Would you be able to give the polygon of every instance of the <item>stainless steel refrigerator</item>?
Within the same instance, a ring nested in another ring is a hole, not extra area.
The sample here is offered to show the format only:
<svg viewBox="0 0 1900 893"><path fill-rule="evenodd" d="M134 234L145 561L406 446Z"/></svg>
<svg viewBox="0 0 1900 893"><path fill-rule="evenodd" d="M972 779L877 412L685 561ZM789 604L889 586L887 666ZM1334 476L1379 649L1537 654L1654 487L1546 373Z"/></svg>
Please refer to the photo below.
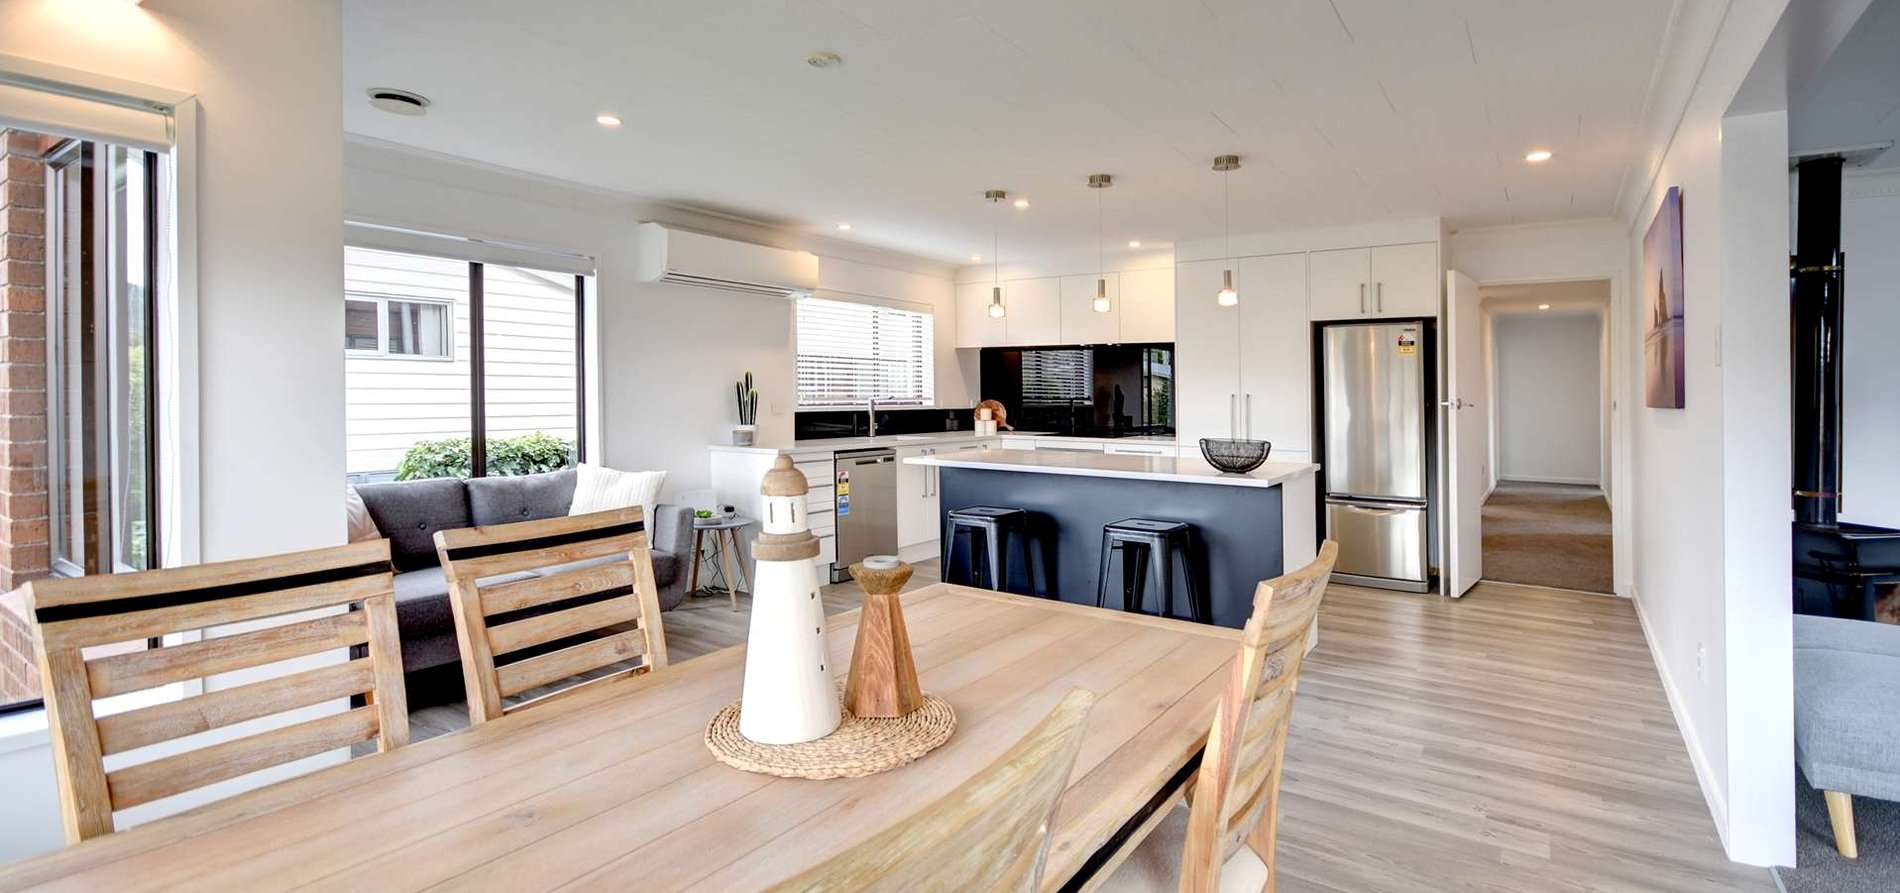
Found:
<svg viewBox="0 0 1900 893"><path fill-rule="evenodd" d="M1429 588L1427 543L1429 539L1427 387L1431 373L1424 323L1414 321L1329 325L1322 330L1323 469L1327 490L1325 498L1327 532L1341 546L1334 578L1365 585L1422 592Z"/></svg>

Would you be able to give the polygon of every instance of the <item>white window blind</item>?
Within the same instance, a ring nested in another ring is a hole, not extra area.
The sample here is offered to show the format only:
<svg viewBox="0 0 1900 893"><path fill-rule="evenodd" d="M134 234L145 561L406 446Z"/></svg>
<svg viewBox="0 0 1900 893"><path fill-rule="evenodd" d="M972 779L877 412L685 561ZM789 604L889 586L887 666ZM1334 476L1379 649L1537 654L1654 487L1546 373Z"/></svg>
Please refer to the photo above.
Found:
<svg viewBox="0 0 1900 893"><path fill-rule="evenodd" d="M933 348L933 316L923 313L876 305L809 297L797 303L797 387L799 408L864 406L869 401L931 405L934 401Z"/></svg>
<svg viewBox="0 0 1900 893"><path fill-rule="evenodd" d="M1021 376L1023 401L1031 405L1064 405L1074 401L1088 401L1092 399L1092 351L1084 349L1065 349L1061 350L1026 350L1021 353Z"/></svg>

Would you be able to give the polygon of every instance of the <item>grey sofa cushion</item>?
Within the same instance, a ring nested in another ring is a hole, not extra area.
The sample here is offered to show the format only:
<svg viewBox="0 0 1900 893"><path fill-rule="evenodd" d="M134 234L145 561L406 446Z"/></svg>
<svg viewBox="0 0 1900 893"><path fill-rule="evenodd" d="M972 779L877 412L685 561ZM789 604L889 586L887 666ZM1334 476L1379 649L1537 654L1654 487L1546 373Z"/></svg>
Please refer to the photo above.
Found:
<svg viewBox="0 0 1900 893"><path fill-rule="evenodd" d="M1795 660L1794 689L1796 762L1814 788L1900 801L1900 684L1900 626L1797 614L1794 618Z"/></svg>
<svg viewBox="0 0 1900 893"><path fill-rule="evenodd" d="M395 574L394 589L398 628L405 672L452 663L460 659L445 573L438 565L431 567ZM493 582L509 582L534 576L531 572L497 576Z"/></svg>
<svg viewBox="0 0 1900 893"><path fill-rule="evenodd" d="M432 536L439 530L471 527L467 491L463 480L448 479L358 485L357 489L379 531L391 541L392 562L398 572L411 571L439 566Z"/></svg>
<svg viewBox="0 0 1900 893"><path fill-rule="evenodd" d="M577 474L572 468L532 475L474 478L466 481L470 518L475 526L485 526L566 516L572 504Z"/></svg>

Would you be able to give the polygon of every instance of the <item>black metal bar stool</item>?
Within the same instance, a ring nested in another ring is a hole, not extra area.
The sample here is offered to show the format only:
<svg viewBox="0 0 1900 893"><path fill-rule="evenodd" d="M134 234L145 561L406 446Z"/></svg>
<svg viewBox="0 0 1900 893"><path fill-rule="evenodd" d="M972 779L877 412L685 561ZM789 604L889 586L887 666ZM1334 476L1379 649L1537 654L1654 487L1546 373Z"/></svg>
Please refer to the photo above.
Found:
<svg viewBox="0 0 1900 893"><path fill-rule="evenodd" d="M975 538L980 534L984 543L983 554L989 589L1005 592L1009 575L1009 546L1013 545L1020 549L1025 565L1033 573L1035 562L1031 561L1028 531L1029 514L1021 508L974 506L946 512L948 529L942 541L941 567L946 582L952 582L949 577L958 541L969 541L969 574L964 585L976 586L978 553Z"/></svg>
<svg viewBox="0 0 1900 893"><path fill-rule="evenodd" d="M1114 552L1122 553L1122 611L1143 613L1148 568L1152 564L1159 593L1157 607L1161 616L1175 617L1174 592L1174 572L1177 564L1186 582L1189 617L1195 621L1208 622L1209 607L1203 603L1190 552L1194 528L1186 522L1131 518L1104 525L1096 603L1097 607L1105 607L1106 585Z"/></svg>

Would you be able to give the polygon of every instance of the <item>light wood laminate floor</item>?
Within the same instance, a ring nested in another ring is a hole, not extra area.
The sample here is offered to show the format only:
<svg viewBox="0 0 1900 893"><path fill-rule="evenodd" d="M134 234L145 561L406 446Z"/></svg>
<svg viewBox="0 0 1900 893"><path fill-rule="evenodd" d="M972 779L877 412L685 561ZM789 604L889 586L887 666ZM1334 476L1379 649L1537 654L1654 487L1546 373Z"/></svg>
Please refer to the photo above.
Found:
<svg viewBox="0 0 1900 893"><path fill-rule="evenodd" d="M1299 686L1283 784L1279 856L1282 892L1351 891L1775 890L1767 871L1729 863L1722 850L1630 603L1616 598L1486 581L1457 601L1334 584L1322 605L1320 646L1307 658ZM694 598L664 616L671 660L682 661L745 641L749 599L734 613L723 598ZM464 706L452 704L416 710L411 719L417 739L467 726ZM828 613L857 608L862 591L849 582L824 588ZM911 589L937 580L935 561L920 564Z"/></svg>

